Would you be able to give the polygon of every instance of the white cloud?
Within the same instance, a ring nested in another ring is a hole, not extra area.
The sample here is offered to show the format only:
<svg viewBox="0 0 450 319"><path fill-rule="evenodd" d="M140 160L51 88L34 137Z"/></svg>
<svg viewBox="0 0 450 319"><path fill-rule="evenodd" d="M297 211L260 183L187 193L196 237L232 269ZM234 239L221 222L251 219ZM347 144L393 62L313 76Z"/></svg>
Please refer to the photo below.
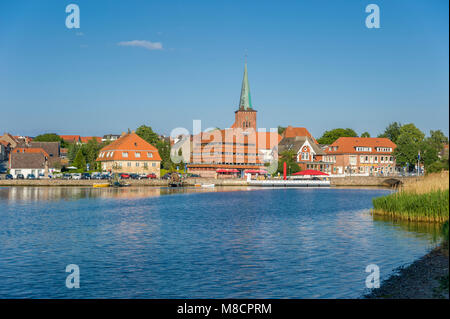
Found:
<svg viewBox="0 0 450 319"><path fill-rule="evenodd" d="M163 48L162 43L160 42L152 42L145 40L134 40L130 41L123 41L118 43L119 46L126 46L141 47L145 48L149 50L162 50Z"/></svg>

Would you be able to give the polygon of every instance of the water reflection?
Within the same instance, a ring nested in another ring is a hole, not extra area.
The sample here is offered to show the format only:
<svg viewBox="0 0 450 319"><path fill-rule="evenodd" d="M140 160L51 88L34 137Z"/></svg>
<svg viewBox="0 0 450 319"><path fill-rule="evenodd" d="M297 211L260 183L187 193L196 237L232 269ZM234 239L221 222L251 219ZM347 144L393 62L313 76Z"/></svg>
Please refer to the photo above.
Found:
<svg viewBox="0 0 450 319"><path fill-rule="evenodd" d="M166 195L217 192L223 192L251 190L253 188L247 187L216 187L212 188L192 187L175 188L165 187L137 187L107 188L77 187L0 187L0 200L21 201L37 201L46 200L50 201L67 200L75 200L87 198L117 198L128 199L152 197Z"/></svg>

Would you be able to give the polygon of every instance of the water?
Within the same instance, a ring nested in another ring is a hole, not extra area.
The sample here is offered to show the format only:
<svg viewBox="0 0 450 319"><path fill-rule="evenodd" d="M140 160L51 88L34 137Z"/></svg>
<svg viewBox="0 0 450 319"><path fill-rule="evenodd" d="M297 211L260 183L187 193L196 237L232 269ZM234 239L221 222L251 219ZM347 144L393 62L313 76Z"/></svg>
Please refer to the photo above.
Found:
<svg viewBox="0 0 450 319"><path fill-rule="evenodd" d="M417 224L399 223L373 218L369 213L372 197L388 194L389 190L371 189L261 189L233 188L210 190L194 189L177 191L161 188L133 188L111 189L73 188L0 187L0 298L287 298L359 298L365 291L366 265L378 264L382 280L391 275L394 269L423 255L435 245L436 228ZM68 264L77 264L80 268L80 289L68 289L65 285L66 275L65 269Z"/></svg>

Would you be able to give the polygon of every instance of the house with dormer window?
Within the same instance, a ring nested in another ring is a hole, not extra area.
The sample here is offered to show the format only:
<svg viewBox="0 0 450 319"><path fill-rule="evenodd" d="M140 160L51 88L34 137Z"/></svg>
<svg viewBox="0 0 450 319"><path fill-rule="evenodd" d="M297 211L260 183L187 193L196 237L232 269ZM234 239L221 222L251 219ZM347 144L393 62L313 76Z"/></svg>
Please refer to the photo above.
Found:
<svg viewBox="0 0 450 319"><path fill-rule="evenodd" d="M97 161L101 163L101 167L103 171L118 173L126 173L145 174L154 173L158 178L160 175L160 166L161 158L156 147L147 142L136 134L135 131L127 134L123 134L120 138L114 141L100 150Z"/></svg>
<svg viewBox="0 0 450 319"><path fill-rule="evenodd" d="M387 138L372 138L350 137L341 137L325 148L326 155L335 157L335 164L333 168L332 174L358 175L373 176L383 176L395 174L396 161L393 153L397 145Z"/></svg>

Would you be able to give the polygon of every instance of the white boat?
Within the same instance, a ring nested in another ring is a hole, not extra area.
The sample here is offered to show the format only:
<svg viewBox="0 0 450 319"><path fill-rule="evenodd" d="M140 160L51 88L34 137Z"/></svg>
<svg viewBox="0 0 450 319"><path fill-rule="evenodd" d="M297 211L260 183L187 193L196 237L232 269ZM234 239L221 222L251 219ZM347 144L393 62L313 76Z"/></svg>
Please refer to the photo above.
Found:
<svg viewBox="0 0 450 319"><path fill-rule="evenodd" d="M215 187L215 184L202 184L201 187L209 188L214 187Z"/></svg>

